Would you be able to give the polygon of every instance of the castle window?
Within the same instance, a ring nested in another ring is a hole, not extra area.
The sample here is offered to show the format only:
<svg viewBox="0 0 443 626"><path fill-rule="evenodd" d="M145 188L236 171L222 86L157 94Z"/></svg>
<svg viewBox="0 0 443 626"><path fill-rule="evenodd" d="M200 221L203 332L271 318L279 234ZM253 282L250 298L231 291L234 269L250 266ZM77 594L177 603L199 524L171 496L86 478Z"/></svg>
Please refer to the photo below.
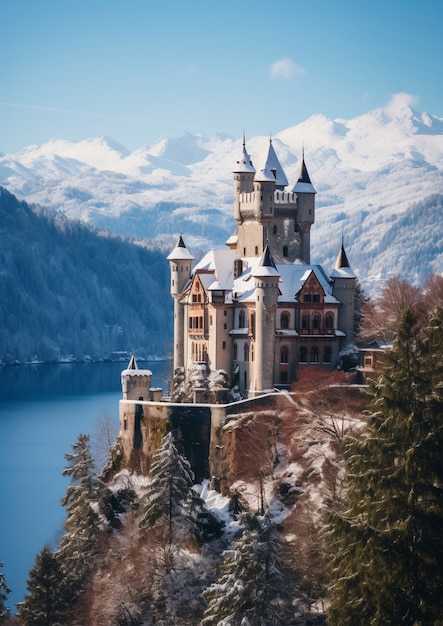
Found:
<svg viewBox="0 0 443 626"><path fill-rule="evenodd" d="M213 319L212 315L210 315L209 322L212 327L213 321Z"/></svg>
<svg viewBox="0 0 443 626"><path fill-rule="evenodd" d="M226 349L226 341L223 341L222 344L222 348L223 350Z"/></svg>
<svg viewBox="0 0 443 626"><path fill-rule="evenodd" d="M325 363L329 363L331 362L332 352L331 347L327 346L324 349L323 362Z"/></svg>
<svg viewBox="0 0 443 626"><path fill-rule="evenodd" d="M333 316L329 314L325 316L325 326L326 330L332 330L333 328Z"/></svg>
<svg viewBox="0 0 443 626"><path fill-rule="evenodd" d="M320 315L314 315L313 320L313 327L315 330L319 330L320 328L320 322L321 320Z"/></svg>
<svg viewBox="0 0 443 626"><path fill-rule="evenodd" d="M287 346L282 346L280 352L280 363L285 364L287 364L289 361L289 351Z"/></svg>
<svg viewBox="0 0 443 626"><path fill-rule="evenodd" d="M254 343L252 343L251 346L251 351L250 349L251 357L251 361L254 361Z"/></svg>
<svg viewBox="0 0 443 626"><path fill-rule="evenodd" d="M227 328L227 324L225 322L224 324L224 330L228 329Z"/></svg>
<svg viewBox="0 0 443 626"><path fill-rule="evenodd" d="M288 257L288 246L284 245L286 246L283 246L283 257Z"/></svg>
<svg viewBox="0 0 443 626"><path fill-rule="evenodd" d="M125 417L123 424L123 429L126 430L127 430L128 426L127 420Z"/></svg>
<svg viewBox="0 0 443 626"><path fill-rule="evenodd" d="M300 362L305 363L307 362L307 349L305 346L301 346L300 351Z"/></svg>
<svg viewBox="0 0 443 626"><path fill-rule="evenodd" d="M234 343L233 348L233 356L235 362L237 360L238 348L237 343Z"/></svg>
<svg viewBox="0 0 443 626"><path fill-rule="evenodd" d="M249 345L250 344L246 343L244 345L244 361L247 362L249 361Z"/></svg>
<svg viewBox="0 0 443 626"><path fill-rule="evenodd" d="M252 311L250 314L250 334L253 336L255 336L255 313Z"/></svg>
<svg viewBox="0 0 443 626"><path fill-rule="evenodd" d="M227 316L227 311L225 308L224 312L224 316Z"/></svg>
<svg viewBox="0 0 443 626"><path fill-rule="evenodd" d="M311 349L310 354L310 362L313 363L318 363L319 361L319 351L317 346L313 346Z"/></svg>
<svg viewBox="0 0 443 626"><path fill-rule="evenodd" d="M244 310L240 310L239 313L239 328L245 328L245 312Z"/></svg>
<svg viewBox="0 0 443 626"><path fill-rule="evenodd" d="M273 234L276 235L278 231L277 227L278 226L274 224L273 229Z"/></svg>
<svg viewBox="0 0 443 626"><path fill-rule="evenodd" d="M288 313L282 313L280 319L280 325L281 329L288 329L289 327L289 317Z"/></svg>
<svg viewBox="0 0 443 626"><path fill-rule="evenodd" d="M318 294L313 294L313 302L319 303L320 301L320 294L316 293Z"/></svg>
<svg viewBox="0 0 443 626"><path fill-rule="evenodd" d="M308 293L305 293L303 297L303 301L306 302L311 302L312 300L312 295Z"/></svg>
<svg viewBox="0 0 443 626"><path fill-rule="evenodd" d="M305 330L309 330L310 326L310 316L306 314L302 316L302 329Z"/></svg>

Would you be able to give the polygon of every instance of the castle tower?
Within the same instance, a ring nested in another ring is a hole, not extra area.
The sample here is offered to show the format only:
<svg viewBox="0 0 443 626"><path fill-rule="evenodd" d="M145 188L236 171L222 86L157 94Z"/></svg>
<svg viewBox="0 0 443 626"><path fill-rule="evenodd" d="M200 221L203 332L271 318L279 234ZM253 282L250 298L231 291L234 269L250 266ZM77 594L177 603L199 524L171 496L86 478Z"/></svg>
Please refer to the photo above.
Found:
<svg viewBox="0 0 443 626"><path fill-rule="evenodd" d="M279 292L279 282L280 276L268 246L266 245L259 266L251 273L255 280L256 306L255 351L254 373L250 391L251 395L260 394L265 390L273 388L274 378L274 361L275 343L276 311Z"/></svg>
<svg viewBox="0 0 443 626"><path fill-rule="evenodd" d="M304 157L304 150L303 152L301 166L298 180L293 189L297 197L297 228L299 232L301 241L301 257L308 265L310 262L310 229L315 220L315 196L316 192L311 182L305 162Z"/></svg>
<svg viewBox="0 0 443 626"><path fill-rule="evenodd" d="M233 170L234 178L234 217L237 223L241 224L243 220L240 208L240 198L241 194L248 194L253 192L253 182L256 171L253 165L250 157L246 150L245 137L243 137L243 150L241 158L237 162L235 169Z"/></svg>
<svg viewBox="0 0 443 626"><path fill-rule="evenodd" d="M137 400L148 401L150 398L150 392L152 381L152 372L149 370L143 370L139 369L133 354L126 370L121 371L121 377L123 400Z"/></svg>
<svg viewBox="0 0 443 626"><path fill-rule="evenodd" d="M330 277L332 285L332 294L341 304L338 314L338 328L343 331L346 335L341 342L340 349L353 344L354 338L354 303L356 276L351 268L342 240L342 245Z"/></svg>
<svg viewBox="0 0 443 626"><path fill-rule="evenodd" d="M187 249L180 234L175 248L172 251L167 258L170 262L171 280L170 292L174 300L174 372L177 368L185 366L184 357L185 330L184 305L181 301L182 291L191 276L191 266L194 258Z"/></svg>
<svg viewBox="0 0 443 626"><path fill-rule="evenodd" d="M315 190L311 182L303 157L298 181L292 191L287 191L288 181L270 139L266 161L263 167L256 172L243 142L243 154L234 171L235 202L234 207L234 215L238 225L236 250L238 259L249 257L262 257L266 242L275 261L279 263L292 263L299 260L310 263L310 230L315 218Z"/></svg>

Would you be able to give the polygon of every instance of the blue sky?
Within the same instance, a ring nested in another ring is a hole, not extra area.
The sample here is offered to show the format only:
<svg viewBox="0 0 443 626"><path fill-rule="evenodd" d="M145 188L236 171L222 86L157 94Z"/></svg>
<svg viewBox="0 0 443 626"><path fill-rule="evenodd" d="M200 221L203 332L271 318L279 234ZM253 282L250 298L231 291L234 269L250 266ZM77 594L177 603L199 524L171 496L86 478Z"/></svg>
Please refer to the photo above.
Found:
<svg viewBox="0 0 443 626"><path fill-rule="evenodd" d="M274 134L317 113L348 119L387 104L393 94L403 92L414 96L415 108L443 118L443 2L439 0L272 0L203 0L0 0L1 45L0 50L0 152L14 152L25 146L56 138L77 141L106 134L132 150L165 136L175 137L187 132L208 135L223 131L235 137Z"/></svg>

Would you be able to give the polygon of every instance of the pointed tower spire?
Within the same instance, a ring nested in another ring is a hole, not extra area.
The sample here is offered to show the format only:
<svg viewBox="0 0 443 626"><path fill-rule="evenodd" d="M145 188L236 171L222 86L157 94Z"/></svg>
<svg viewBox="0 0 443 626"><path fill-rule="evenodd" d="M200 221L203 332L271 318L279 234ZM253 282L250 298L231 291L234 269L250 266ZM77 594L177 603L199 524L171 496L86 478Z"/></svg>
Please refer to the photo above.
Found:
<svg viewBox="0 0 443 626"><path fill-rule="evenodd" d="M268 181L275 182L276 187L278 187L282 189L288 185L288 181L283 169L275 152L272 142L272 138L270 136L268 153L264 168L256 175L255 180L259 182Z"/></svg>
<svg viewBox="0 0 443 626"><path fill-rule="evenodd" d="M333 270L331 274L331 278L335 278L339 276L343 277L354 278L356 277L352 269L344 247L344 239L342 235L342 240L341 247L336 260Z"/></svg>
<svg viewBox="0 0 443 626"><path fill-rule="evenodd" d="M135 358L134 351L133 351L128 365L127 370L138 370L138 366Z"/></svg>
<svg viewBox="0 0 443 626"><path fill-rule="evenodd" d="M300 169L299 177L296 184L293 189L293 192L302 193L316 193L311 181L305 162L304 151L304 146L303 144L302 153L302 157Z"/></svg>
<svg viewBox="0 0 443 626"><path fill-rule="evenodd" d="M268 244L267 242L259 264L252 272L253 277L259 277L272 276L279 277L280 275L277 268L273 257Z"/></svg>

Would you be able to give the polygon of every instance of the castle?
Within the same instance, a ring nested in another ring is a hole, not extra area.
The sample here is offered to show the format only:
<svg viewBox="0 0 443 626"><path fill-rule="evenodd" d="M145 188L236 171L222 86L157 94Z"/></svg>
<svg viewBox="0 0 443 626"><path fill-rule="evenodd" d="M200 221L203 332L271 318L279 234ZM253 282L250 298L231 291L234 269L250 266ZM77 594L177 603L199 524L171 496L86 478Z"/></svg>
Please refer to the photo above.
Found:
<svg viewBox="0 0 443 626"><path fill-rule="evenodd" d="M123 463L146 472L164 433L171 429L189 461L198 480L210 476L213 483L223 490L229 483L230 464L223 425L240 414L267 406L274 409L287 398L282 394L265 395L270 391L288 388L295 379L297 369L309 366L335 368L340 352L353 344L355 274L351 268L342 243L333 271L328 277L321 266L310 264L310 230L315 218L315 191L302 156L299 178L291 191L287 191L288 182L270 140L267 158L263 168L256 172L243 141L243 152L234 169L234 209L237 231L227 242L226 249L212 250L193 266L194 259L180 235L176 246L168 256L171 272L171 294L174 299L174 379L183 378L194 394L185 401L161 401L161 390L151 388L152 376L151 371L138 369L134 356L122 374L123 398L120 402L120 439ZM223 371L231 397L228 402L207 394L208 381L214 380Z"/></svg>
<svg viewBox="0 0 443 626"><path fill-rule="evenodd" d="M180 235L176 246L168 256L171 272L171 294L174 299L174 372L182 370L186 373L193 364L198 364L202 377L209 377L221 369L228 375L231 387L240 397L253 397L277 387L288 387L295 379L297 368L309 366L336 367L340 351L353 343L355 275L350 266L343 244L332 272L328 277L320 265L312 265L310 259L310 230L315 218L315 191L302 155L299 177L291 191L287 190L288 182L270 139L266 161L262 169L255 170L243 140L243 152L234 169L234 214L238 230L226 243L226 249L211 250L192 268L193 257Z"/></svg>

